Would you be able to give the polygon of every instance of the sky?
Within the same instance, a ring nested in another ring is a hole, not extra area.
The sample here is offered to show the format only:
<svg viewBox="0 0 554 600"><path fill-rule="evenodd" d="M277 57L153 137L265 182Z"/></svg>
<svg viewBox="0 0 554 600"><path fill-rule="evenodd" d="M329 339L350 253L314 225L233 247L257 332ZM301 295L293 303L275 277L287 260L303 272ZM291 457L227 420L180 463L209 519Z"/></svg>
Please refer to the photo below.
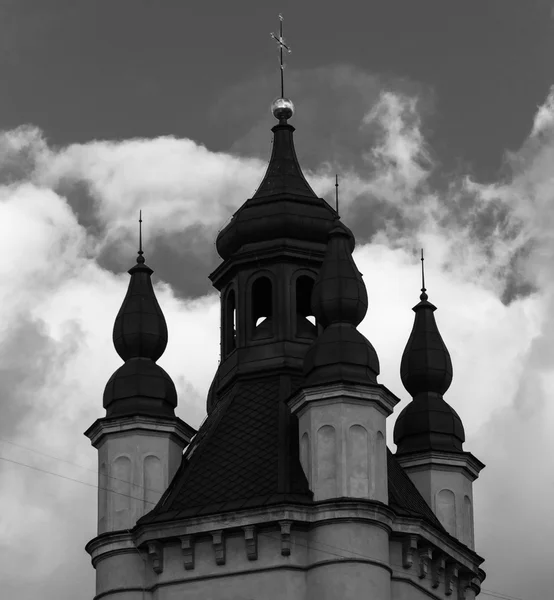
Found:
<svg viewBox="0 0 554 600"><path fill-rule="evenodd" d="M178 415L196 428L205 416L205 397L218 361L219 303L207 275L220 263L213 244L217 233L260 183L270 153L272 118L268 107L279 92L277 51L268 34L278 28L277 12L285 14L285 36L293 51L287 58L285 91L295 103L296 148L307 178L319 195L333 201L335 172L341 175L341 216L358 238L355 259L367 285L371 309L360 328L377 349L381 364L380 381L403 400L387 424L390 447L394 420L409 398L400 381L398 365L411 328L420 285L419 248L425 247L427 287L441 333L453 359L454 379L446 398L465 422L466 448L487 465L474 485L476 549L486 560L483 599L503 596L525 600L546 600L552 591L550 498L554 492L554 173L554 4L545 0L391 0L327 2L182 1L111 0L0 0L0 253L0 512L0 577L4 599L89 600L94 594L94 572L83 546L96 534L96 452L82 433L101 415L103 386L121 362L112 346L111 332L136 254L138 209L142 209L145 254L169 328L169 345L159 362L175 381L179 394Z"/></svg>

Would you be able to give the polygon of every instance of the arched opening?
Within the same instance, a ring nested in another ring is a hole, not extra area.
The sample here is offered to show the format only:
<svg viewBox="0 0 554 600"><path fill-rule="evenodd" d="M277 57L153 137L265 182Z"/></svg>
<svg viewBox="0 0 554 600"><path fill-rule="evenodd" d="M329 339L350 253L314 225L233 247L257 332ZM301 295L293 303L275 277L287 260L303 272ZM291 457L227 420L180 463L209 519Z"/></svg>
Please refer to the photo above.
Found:
<svg viewBox="0 0 554 600"><path fill-rule="evenodd" d="M237 340L236 316L237 314L235 290L230 290L226 297L224 317L224 338L223 342L224 350L224 355L226 356L232 352L236 348Z"/></svg>
<svg viewBox="0 0 554 600"><path fill-rule="evenodd" d="M317 336L317 330L316 321L311 308L311 300L314 284L314 280L310 277L306 275L302 275L296 279L296 335L302 337L307 337L312 339Z"/></svg>
<svg viewBox="0 0 554 600"><path fill-rule="evenodd" d="M273 336L273 309L272 286L271 280L266 277L260 277L252 284L252 320L253 338L258 339Z"/></svg>

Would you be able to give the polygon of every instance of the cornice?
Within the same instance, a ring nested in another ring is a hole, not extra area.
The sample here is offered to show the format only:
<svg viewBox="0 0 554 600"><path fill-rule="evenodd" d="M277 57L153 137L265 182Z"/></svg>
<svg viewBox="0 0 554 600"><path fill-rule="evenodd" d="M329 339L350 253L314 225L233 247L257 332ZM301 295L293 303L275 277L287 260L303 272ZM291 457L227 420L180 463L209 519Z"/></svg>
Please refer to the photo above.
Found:
<svg viewBox="0 0 554 600"><path fill-rule="evenodd" d="M353 404L367 405L369 403L375 404L385 416L389 416L400 399L384 386L380 384L366 386L341 383L303 388L294 396L288 401L288 405L292 412L299 415L303 414L310 404L332 404L338 402L347 402Z"/></svg>
<svg viewBox="0 0 554 600"><path fill-rule="evenodd" d="M179 417L167 418L140 415L105 418L97 419L90 428L85 431L85 435L90 439L93 446L98 447L105 435L122 434L130 432L142 432L150 434L169 435L176 437L180 441L185 442L185 445L189 443L193 436L197 433L196 430L183 421Z"/></svg>
<svg viewBox="0 0 554 600"><path fill-rule="evenodd" d="M395 457L399 463L406 471L415 472L435 467L439 470L464 472L473 482L478 477L479 472L486 466L473 455L468 452L445 452L433 450L405 454L395 454Z"/></svg>

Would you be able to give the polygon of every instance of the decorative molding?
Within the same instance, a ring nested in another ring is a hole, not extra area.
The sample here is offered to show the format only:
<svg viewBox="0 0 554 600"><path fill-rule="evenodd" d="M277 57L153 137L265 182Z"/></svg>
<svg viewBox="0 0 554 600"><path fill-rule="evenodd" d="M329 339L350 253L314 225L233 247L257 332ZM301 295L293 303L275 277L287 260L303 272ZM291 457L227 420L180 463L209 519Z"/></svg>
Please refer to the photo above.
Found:
<svg viewBox="0 0 554 600"><path fill-rule="evenodd" d="M458 594L459 600L475 600L476 595L480 592L480 584L478 578L475 577L474 574L469 573L465 573L462 577L462 575L459 576L458 585Z"/></svg>
<svg viewBox="0 0 554 600"><path fill-rule="evenodd" d="M408 535L402 542L402 563L404 568L408 569L412 567L414 562L414 556L417 550L417 535Z"/></svg>
<svg viewBox="0 0 554 600"><path fill-rule="evenodd" d="M453 562L449 562L446 567L445 576L445 594L448 596L452 595L454 588L455 581L458 579L459 567L457 563Z"/></svg>
<svg viewBox="0 0 554 600"><path fill-rule="evenodd" d="M219 530L212 533L212 544L214 549L215 555L215 561L217 565L221 565L225 564L226 560L225 551L225 539L223 530Z"/></svg>
<svg viewBox="0 0 554 600"><path fill-rule="evenodd" d="M432 556L432 548L428 546L419 549L419 571L418 576L421 580L427 577Z"/></svg>
<svg viewBox="0 0 554 600"><path fill-rule="evenodd" d="M148 542L147 547L147 551L148 555L151 559L154 572L160 574L163 570L163 547L161 543L155 542Z"/></svg>
<svg viewBox="0 0 554 600"><path fill-rule="evenodd" d="M164 437L170 436L177 439L185 446L189 444L191 440L197 432L196 430L177 417L153 417L136 415L113 418L99 418L84 434L90 439L93 446L97 448L105 435L126 433L132 431L144 431L149 434Z"/></svg>
<svg viewBox="0 0 554 600"><path fill-rule="evenodd" d="M185 570L193 570L195 565L194 544L194 539L192 535L185 535L180 538L181 542L181 546L184 562L184 566Z"/></svg>
<svg viewBox="0 0 554 600"><path fill-rule="evenodd" d="M306 410L308 405L313 402L320 404L333 404L337 402L347 402L351 404L358 404L365 405L369 402L378 407L381 412L386 416L391 415L395 406L401 400L396 396L382 384L373 385L371 387L341 383L312 388L305 388L301 390L294 396L287 403L292 413L300 415Z"/></svg>
<svg viewBox="0 0 554 600"><path fill-rule="evenodd" d="M256 527L253 525L243 527L244 532L245 536L245 540L246 552L248 560L257 560L258 556L258 541Z"/></svg>
<svg viewBox="0 0 554 600"><path fill-rule="evenodd" d="M286 520L288 521L279 521L281 537L281 554L284 556L289 556L291 552L290 536L290 532L292 521Z"/></svg>
<svg viewBox="0 0 554 600"><path fill-rule="evenodd" d="M433 560L432 567L432 588L436 589L439 586L440 582L444 575L446 566L446 561L445 556L441 553L436 553L439 555Z"/></svg>

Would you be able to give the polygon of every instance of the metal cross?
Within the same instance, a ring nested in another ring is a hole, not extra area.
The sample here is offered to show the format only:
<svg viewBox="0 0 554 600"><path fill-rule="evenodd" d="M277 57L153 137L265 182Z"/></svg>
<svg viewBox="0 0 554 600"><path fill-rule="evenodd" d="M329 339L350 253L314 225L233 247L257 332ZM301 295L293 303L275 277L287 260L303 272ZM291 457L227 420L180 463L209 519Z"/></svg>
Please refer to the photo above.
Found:
<svg viewBox="0 0 554 600"><path fill-rule="evenodd" d="M284 97L284 78L283 73L284 69L283 54L283 50L289 53L292 52L290 48L286 43L283 37L283 16L279 13L280 24L279 35L278 37L273 33L270 34L273 39L277 42L279 48L280 58L281 87L281 97Z"/></svg>
<svg viewBox="0 0 554 600"><path fill-rule="evenodd" d="M426 292L425 283L424 262L424 253L422 248L421 250L421 259L422 279L422 286L421 290L423 294L424 293Z"/></svg>
<svg viewBox="0 0 554 600"><path fill-rule="evenodd" d="M142 212L140 209L139 214L139 250L138 254L141 256L143 255L142 244Z"/></svg>

